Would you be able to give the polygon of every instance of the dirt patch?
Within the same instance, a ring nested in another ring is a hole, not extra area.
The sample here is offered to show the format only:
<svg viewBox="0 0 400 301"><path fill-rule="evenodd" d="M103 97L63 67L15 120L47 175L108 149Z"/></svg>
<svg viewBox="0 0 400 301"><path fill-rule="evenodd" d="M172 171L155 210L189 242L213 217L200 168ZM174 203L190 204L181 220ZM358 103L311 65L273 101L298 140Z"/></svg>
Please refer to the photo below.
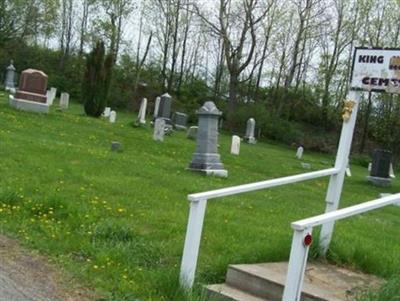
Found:
<svg viewBox="0 0 400 301"><path fill-rule="evenodd" d="M84 288L78 286L70 279L53 266L42 256L37 255L22 248L13 240L0 234L0 300L15 301L83 301L96 300L95 294Z"/></svg>

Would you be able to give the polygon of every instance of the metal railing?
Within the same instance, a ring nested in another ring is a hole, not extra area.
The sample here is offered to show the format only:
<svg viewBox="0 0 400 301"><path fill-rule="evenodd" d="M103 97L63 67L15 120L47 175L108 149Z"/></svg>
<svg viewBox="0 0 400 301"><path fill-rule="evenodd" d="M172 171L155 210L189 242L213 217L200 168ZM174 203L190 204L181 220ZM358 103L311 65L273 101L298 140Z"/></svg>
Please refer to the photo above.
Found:
<svg viewBox="0 0 400 301"><path fill-rule="evenodd" d="M299 301L301 294L304 275L308 254L309 247L312 241L312 229L315 227L363 213L384 207L385 206L400 202L400 193L388 196L345 208L330 212L294 222L291 225L294 231L287 274L285 287L282 301Z"/></svg>
<svg viewBox="0 0 400 301"><path fill-rule="evenodd" d="M194 281L197 262L205 212L207 201L211 199L264 189L270 188L287 184L299 182L318 178L326 176L330 176L338 174L340 170L336 168L330 168L323 170L269 180L253 183L236 186L188 195L188 199L190 202L190 208L189 217L182 259L180 275L180 285L186 288L191 288Z"/></svg>

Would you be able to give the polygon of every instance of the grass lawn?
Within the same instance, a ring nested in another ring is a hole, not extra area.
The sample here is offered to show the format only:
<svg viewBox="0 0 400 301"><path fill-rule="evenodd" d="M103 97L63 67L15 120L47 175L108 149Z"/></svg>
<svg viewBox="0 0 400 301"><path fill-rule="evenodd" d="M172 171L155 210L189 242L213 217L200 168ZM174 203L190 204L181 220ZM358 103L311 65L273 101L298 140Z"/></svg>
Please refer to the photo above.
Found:
<svg viewBox="0 0 400 301"><path fill-rule="evenodd" d="M0 232L16 238L26 247L40 251L85 285L96 290L102 300L186 300L185 296L176 288L189 208L186 194L304 172L295 156L295 149L272 144L260 143L253 145L242 144L240 156L230 155L230 136L220 134L220 155L230 175L227 179L207 177L186 170L196 143L186 138L184 132L176 132L162 143L152 141L152 128L132 128L133 114L118 112L116 124L83 116L82 106L73 103L67 112L57 112L53 107L50 114L46 115L15 111L8 106L5 95L1 95L0 103ZM200 284L222 282L228 264L279 261L288 260L292 235L290 222L324 212L324 201L328 178L210 201L207 208L196 281L197 286L192 300L196 300ZM340 264L346 264L391 279L400 273L400 207L391 206L373 212L338 222L329 254L329 259ZM346 178L341 203L341 208L376 198L380 192L399 192L400 184L396 180L391 188L376 188L366 183L367 169L352 164L352 178ZM335 161L332 156L306 152L303 160L312 164L313 171L328 167ZM111 141L121 141L124 152L116 153L110 151Z"/></svg>

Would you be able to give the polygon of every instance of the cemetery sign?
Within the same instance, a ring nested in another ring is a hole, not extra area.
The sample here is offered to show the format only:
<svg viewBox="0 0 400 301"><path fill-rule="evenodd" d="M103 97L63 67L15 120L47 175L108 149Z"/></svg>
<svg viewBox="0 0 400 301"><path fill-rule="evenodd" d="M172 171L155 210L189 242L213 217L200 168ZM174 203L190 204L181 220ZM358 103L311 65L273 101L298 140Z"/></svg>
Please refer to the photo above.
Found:
<svg viewBox="0 0 400 301"><path fill-rule="evenodd" d="M352 73L350 87L353 90L360 90L380 92L399 93L400 91L400 49L365 48L357 47L354 52Z"/></svg>

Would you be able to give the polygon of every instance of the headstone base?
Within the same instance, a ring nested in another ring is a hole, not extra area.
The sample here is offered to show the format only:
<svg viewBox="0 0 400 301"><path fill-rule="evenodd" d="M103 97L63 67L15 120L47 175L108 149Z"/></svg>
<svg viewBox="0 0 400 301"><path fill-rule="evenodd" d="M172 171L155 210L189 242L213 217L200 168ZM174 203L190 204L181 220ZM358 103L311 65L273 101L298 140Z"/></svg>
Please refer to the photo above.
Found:
<svg viewBox="0 0 400 301"><path fill-rule="evenodd" d="M244 139L246 143L251 144L256 144L257 142L255 138L253 137L249 137Z"/></svg>
<svg viewBox="0 0 400 301"><path fill-rule="evenodd" d="M372 183L373 185L383 187L387 187L391 185L392 180L393 179L389 178L376 177L370 176L365 177L367 178L368 182Z"/></svg>
<svg viewBox="0 0 400 301"><path fill-rule="evenodd" d="M224 170L224 167L220 160L220 155L218 154L204 153L206 154L200 153L194 153L192 159L191 163L189 165L189 169L194 170Z"/></svg>
<svg viewBox="0 0 400 301"><path fill-rule="evenodd" d="M187 170L196 172L200 172L204 173L208 176L214 176L218 177L227 178L228 176L228 171L224 169L197 169L188 167Z"/></svg>
<svg viewBox="0 0 400 301"><path fill-rule="evenodd" d="M20 110L33 112L40 113L46 113L46 115L49 111L49 104L26 100L20 99L15 98L10 95L9 100L9 105L14 108Z"/></svg>

